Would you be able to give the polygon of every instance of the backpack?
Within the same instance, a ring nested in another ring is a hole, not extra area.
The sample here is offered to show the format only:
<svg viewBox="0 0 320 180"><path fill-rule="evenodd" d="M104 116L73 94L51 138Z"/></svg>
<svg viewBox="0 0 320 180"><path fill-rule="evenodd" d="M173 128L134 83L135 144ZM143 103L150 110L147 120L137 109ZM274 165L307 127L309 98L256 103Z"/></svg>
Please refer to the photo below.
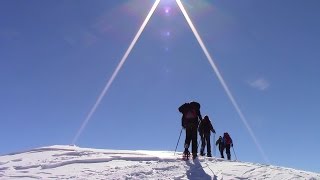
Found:
<svg viewBox="0 0 320 180"><path fill-rule="evenodd" d="M224 133L224 135L223 139L226 145L231 144L232 144L232 142L231 138L228 133Z"/></svg>
<svg viewBox="0 0 320 180"><path fill-rule="evenodd" d="M191 108L185 113L184 117L188 119L192 119L197 118L197 114L195 109Z"/></svg>

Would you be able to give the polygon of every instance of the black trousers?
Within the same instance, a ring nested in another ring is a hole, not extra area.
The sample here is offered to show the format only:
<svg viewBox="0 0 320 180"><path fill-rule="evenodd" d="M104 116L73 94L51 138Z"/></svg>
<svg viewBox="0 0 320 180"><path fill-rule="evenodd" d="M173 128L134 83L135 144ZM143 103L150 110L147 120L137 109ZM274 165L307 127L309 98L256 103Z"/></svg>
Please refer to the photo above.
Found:
<svg viewBox="0 0 320 180"><path fill-rule="evenodd" d="M231 159L230 146L230 144L226 144L228 145L225 145L227 157L229 161Z"/></svg>
<svg viewBox="0 0 320 180"><path fill-rule="evenodd" d="M221 157L222 158L224 158L224 146L223 145L219 145L219 149Z"/></svg>
<svg viewBox="0 0 320 180"><path fill-rule="evenodd" d="M201 138L202 143L201 144L201 153L203 153L206 145L207 145L207 154L210 155L211 155L211 150L210 135L210 131L209 133L205 133Z"/></svg>
<svg viewBox="0 0 320 180"><path fill-rule="evenodd" d="M186 127L186 135L185 144L185 148L188 149L192 141L192 153L193 155L197 155L198 144L197 141L197 125L195 124L196 125L192 125L188 127Z"/></svg>

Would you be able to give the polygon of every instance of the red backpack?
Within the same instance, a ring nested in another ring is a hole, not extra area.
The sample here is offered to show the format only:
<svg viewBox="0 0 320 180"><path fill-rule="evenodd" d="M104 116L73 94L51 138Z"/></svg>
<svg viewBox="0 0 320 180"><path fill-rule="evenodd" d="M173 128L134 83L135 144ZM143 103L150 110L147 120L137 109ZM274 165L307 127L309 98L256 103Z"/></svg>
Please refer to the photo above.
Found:
<svg viewBox="0 0 320 180"><path fill-rule="evenodd" d="M228 145L228 144L232 144L232 142L231 138L228 133L224 133L224 138L223 136L225 144Z"/></svg>
<svg viewBox="0 0 320 180"><path fill-rule="evenodd" d="M195 109L191 108L193 109L189 109L185 114L185 118L190 119L197 118L197 114Z"/></svg>

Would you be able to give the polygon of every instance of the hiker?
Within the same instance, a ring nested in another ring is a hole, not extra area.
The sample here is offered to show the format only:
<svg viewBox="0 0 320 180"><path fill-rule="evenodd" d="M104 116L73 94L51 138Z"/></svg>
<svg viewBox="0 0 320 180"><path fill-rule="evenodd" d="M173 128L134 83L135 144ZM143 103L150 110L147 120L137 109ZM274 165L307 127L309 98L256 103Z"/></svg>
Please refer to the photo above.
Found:
<svg viewBox="0 0 320 180"><path fill-rule="evenodd" d="M214 133L216 133L214 129L208 116L205 116L203 120L200 122L199 129L199 134L201 138L201 144L200 155L202 156L206 155L204 153L205 146L207 145L207 157L212 157L211 152L211 145L210 140L211 130Z"/></svg>
<svg viewBox="0 0 320 180"><path fill-rule="evenodd" d="M233 143L231 138L229 134L226 132L225 131L223 138L224 144L226 149L227 159L230 160L231 160L230 146L231 147L233 147Z"/></svg>
<svg viewBox="0 0 320 180"><path fill-rule="evenodd" d="M184 104L180 106L178 110L183 114L182 119L182 126L186 131L186 137L184 147L185 148L184 152L184 156L188 157L190 155L189 148L191 141L192 143L192 152L193 158L197 158L197 131L199 123L199 122L202 118L200 110L200 104L197 102L191 102L189 103L184 103Z"/></svg>
<svg viewBox="0 0 320 180"><path fill-rule="evenodd" d="M219 136L218 140L216 142L216 147L218 144L219 151L222 159L223 157L224 159L224 150L225 146L224 148L224 142L222 136Z"/></svg>

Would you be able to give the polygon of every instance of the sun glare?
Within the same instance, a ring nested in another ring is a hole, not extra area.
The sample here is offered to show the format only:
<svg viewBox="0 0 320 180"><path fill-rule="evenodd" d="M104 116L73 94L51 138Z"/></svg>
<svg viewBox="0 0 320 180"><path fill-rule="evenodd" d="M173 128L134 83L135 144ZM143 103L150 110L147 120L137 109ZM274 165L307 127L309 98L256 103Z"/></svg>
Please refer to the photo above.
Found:
<svg viewBox="0 0 320 180"><path fill-rule="evenodd" d="M72 144L75 144L88 123L98 107L100 103L116 77L126 60L139 38L145 28L160 2L160 1L164 3L164 13L169 16L171 11L171 3L175 0L156 0L150 10L148 14L140 28L123 56L118 65L114 71L111 77L106 84L103 90L97 99L94 105L86 117L76 135L73 140ZM249 133L261 154L266 162L270 162L269 161L258 141L252 129L247 121L234 97L229 89L218 68L214 62L204 43L201 38L188 14L180 0L176 0L176 2L191 29L199 44L210 64L221 84L232 104L236 110L240 118L247 129ZM164 36L168 37L172 35L170 31L165 31ZM168 48L165 49L168 50Z"/></svg>

